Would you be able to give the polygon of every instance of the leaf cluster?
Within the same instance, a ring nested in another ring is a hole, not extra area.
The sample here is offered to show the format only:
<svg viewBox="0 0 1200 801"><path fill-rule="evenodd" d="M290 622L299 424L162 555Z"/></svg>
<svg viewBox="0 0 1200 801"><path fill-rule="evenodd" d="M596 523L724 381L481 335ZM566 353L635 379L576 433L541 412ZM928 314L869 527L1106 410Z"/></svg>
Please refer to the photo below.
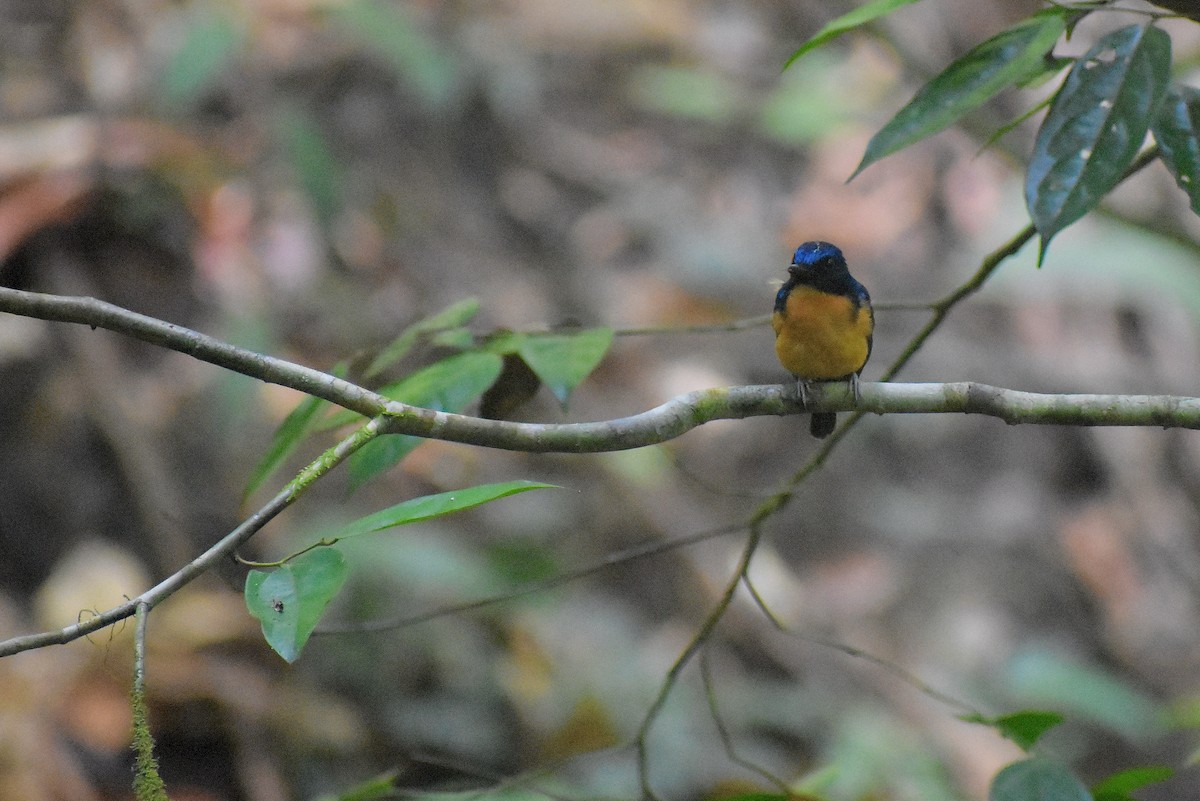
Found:
<svg viewBox="0 0 1200 801"><path fill-rule="evenodd" d="M1025 204L1040 238L1039 263L1053 237L1094 209L1131 168L1151 133L1158 146L1155 153L1188 196L1192 210L1200 213L1200 139L1197 134L1200 100L1196 89L1173 82L1171 37L1159 26L1157 14L1147 14L1145 20L1110 31L1078 56L1059 55L1056 50L1084 17L1111 10L1113 3L1053 4L972 48L929 81L873 137L851 179L878 160L949 127L1005 89L1038 85L1065 71L1065 75L1049 98L993 136L991 142L1047 105L1026 167ZM831 22L795 52L788 66L822 43L910 3L915 0L875 0Z"/></svg>
<svg viewBox="0 0 1200 801"><path fill-rule="evenodd" d="M459 413L488 394L504 396L513 392L505 383L515 363L530 377L521 390L526 396L544 384L565 407L571 391L593 371L609 348L614 333L606 328L547 334L506 332L480 338L465 327L480 308L477 301L469 298L409 326L377 354L362 371L361 380L368 384L391 370L423 342L450 353L394 381L379 386L377 391L391 400L438 411ZM353 521L330 536L262 570L251 570L245 583L245 599L248 610L259 621L268 644L288 662L297 659L327 607L348 579L348 565L334 545L343 538L373 533L457 512L528 490L549 488L554 485L519 480L473 487L411 499ZM361 414L336 408L320 398L308 397L298 404L278 428L264 457L252 472L245 493L248 497L281 467L291 454L316 434L366 422ZM398 435L362 438L363 444L347 460L350 484L355 488L383 474L423 442L419 437ZM335 366L333 373L342 377L351 369L348 362Z"/></svg>

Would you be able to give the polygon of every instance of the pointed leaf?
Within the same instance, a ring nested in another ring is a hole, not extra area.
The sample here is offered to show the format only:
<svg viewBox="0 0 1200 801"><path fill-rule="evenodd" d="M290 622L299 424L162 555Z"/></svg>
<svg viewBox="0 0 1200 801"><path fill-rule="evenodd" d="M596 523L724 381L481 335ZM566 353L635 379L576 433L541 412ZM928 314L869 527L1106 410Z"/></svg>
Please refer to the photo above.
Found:
<svg viewBox="0 0 1200 801"><path fill-rule="evenodd" d="M288 662L295 662L328 604L341 588L347 576L347 567L341 553L334 548L322 547L300 555L286 564L269 572L253 570L248 574L245 587L245 598L248 610L261 624L264 637L273 650Z"/></svg>
<svg viewBox="0 0 1200 801"><path fill-rule="evenodd" d="M287 416L274 433L272 440L260 462L254 467L243 493L243 501L249 498L300 444L310 431L310 426L316 415L328 403L322 399L312 396L306 396Z"/></svg>
<svg viewBox="0 0 1200 801"><path fill-rule="evenodd" d="M426 520L471 508L501 498L535 489L560 488L556 485L522 480L478 486L414 498L359 519L348 525L335 536L339 539L375 532L402 525Z"/></svg>
<svg viewBox="0 0 1200 801"><path fill-rule="evenodd" d="M1130 795L1133 791L1148 785L1165 781L1173 777L1174 771L1168 766L1142 766L1119 772L1097 783L1093 788L1094 801L1137 801Z"/></svg>
<svg viewBox="0 0 1200 801"><path fill-rule="evenodd" d="M380 389L380 393L392 399L416 406L454 413L462 411L492 385L502 369L502 357L491 353L469 352L449 357L417 372L398 382ZM422 442L421 438L411 436L389 435L376 438L361 448L348 459L347 468L352 488L356 488L393 466Z"/></svg>
<svg viewBox="0 0 1200 801"><path fill-rule="evenodd" d="M1062 723L1064 716L1055 712L1040 710L1028 710L993 718L975 715L963 717L969 722L978 723L996 728L1002 736L1011 740L1024 750L1028 751L1046 731Z"/></svg>
<svg viewBox="0 0 1200 801"><path fill-rule="evenodd" d="M851 179L872 163L913 143L944 129L1006 88L1043 73L1046 66L1044 58L1066 29L1068 11L1055 7L1040 12L978 45L929 82L871 139L861 162L852 175Z"/></svg>
<svg viewBox="0 0 1200 801"><path fill-rule="evenodd" d="M1072 772L1058 763L1039 758L1035 758L1008 765L994 777L989 793L989 801L1092 801L1089 791Z"/></svg>
<svg viewBox="0 0 1200 801"><path fill-rule="evenodd" d="M913 3L918 0L875 0L859 7L826 24L811 38L793 53L784 66L785 70L805 54L842 34L902 7Z"/></svg>
<svg viewBox="0 0 1200 801"><path fill-rule="evenodd" d="M1025 191L1027 207L1042 240L1039 264L1052 237L1096 206L1104 195L1116 185L1142 145L1147 129L1163 98L1168 81L1171 56L1170 36L1152 25L1124 27L1105 36L1074 65L1056 96L1038 134L1027 174Z"/></svg>
<svg viewBox="0 0 1200 801"><path fill-rule="evenodd" d="M547 385L565 408L570 391L587 377L603 358L610 346L613 338L613 331L609 328L596 328L570 334L529 335L521 342L517 352L543 383Z"/></svg>
<svg viewBox="0 0 1200 801"><path fill-rule="evenodd" d="M472 319L478 311L480 304L474 297L458 302L437 313L409 326L375 357L364 372L364 378L372 378L407 355L420 338L431 334L460 328Z"/></svg>
<svg viewBox="0 0 1200 801"><path fill-rule="evenodd" d="M1153 134L1160 149L1160 157L1174 177L1178 186L1188 194L1192 210L1200 215L1200 136L1200 90L1182 85L1170 89L1152 126Z"/></svg>

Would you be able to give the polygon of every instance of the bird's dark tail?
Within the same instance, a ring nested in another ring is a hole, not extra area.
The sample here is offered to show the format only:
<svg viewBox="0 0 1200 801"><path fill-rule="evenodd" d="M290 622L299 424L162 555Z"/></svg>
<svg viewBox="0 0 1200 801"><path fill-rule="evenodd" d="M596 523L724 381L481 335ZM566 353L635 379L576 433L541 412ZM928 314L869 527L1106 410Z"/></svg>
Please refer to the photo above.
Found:
<svg viewBox="0 0 1200 801"><path fill-rule="evenodd" d="M821 439L826 437L833 432L836 426L836 414L831 412L811 413L810 430L811 436Z"/></svg>

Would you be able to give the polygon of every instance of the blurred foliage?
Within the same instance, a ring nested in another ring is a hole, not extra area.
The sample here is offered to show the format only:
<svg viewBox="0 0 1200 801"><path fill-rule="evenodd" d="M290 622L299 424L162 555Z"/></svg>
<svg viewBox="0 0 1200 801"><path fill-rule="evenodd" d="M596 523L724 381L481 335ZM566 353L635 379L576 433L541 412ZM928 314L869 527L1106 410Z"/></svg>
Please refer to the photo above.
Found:
<svg viewBox="0 0 1200 801"><path fill-rule="evenodd" d="M614 418L704 385L780 381L764 331L719 325L765 313L789 243L820 236L843 243L882 304L941 296L974 269L973 258L1025 223L1011 166L1029 154L1062 184L1032 182L1028 200L1044 243L1056 239L1054 269L1033 275L1023 253L917 359L912 376L1099 391L1193 392L1196 381L1196 100L1184 69L1196 47L1188 22L1106 15L1104 7L868 2L838 13L815 5L522 1L495 7L403 2L260 4L201 2L137 10L110 5L0 15L0 105L14 124L0 131L0 280L47 291L90 294L288 356L426 407L535 421ZM777 631L739 598L710 643L731 755L686 670L648 750L655 788L672 798L704 796L868 801L975 797L1120 800L1190 797L1195 777L1152 765L1176 763L1194 687L1196 460L1192 440L1156 432L1009 431L965 421L871 420L779 516L754 563L756 586L791 628L855 646L999 711L965 717L865 661ZM510 455L384 436L354 460L351 496L323 487L254 545L283 553L453 491L524 475L579 491L531 495L312 551L255 579L248 618L228 591L175 599L184 611L154 629L149 700L169 787L199 758L212 785L226 773L289 787L297 797L633 797L638 777L625 744L735 559L740 521L810 453L792 420L717 425L671 445L593 458ZM242 483L248 497L360 417L265 387L222 399L208 379L168 359L31 329L0 329L8 467L2 535L12 596L39 585L49 626L106 601L78 596L85 582L66 570L64 531L117 540L163 573L179 563L153 555L165 520L201 549L229 525ZM6 677L19 737L0 797L32 797L84 760L55 750L59 725L91 755L126 727L97 700L113 667L70 661ZM885 363L920 324L905 311L881 310L876 362ZM1149 127L1165 167L1109 194ZM96 185L133 189L139 226L123 226L114 203L86 204ZM738 760L769 768L798 794L764 790ZM286 674L261 644L260 627L284 656L306 655ZM321 635L327 602L331 629L379 623L378 632ZM575 572L567 586L523 596L523 589ZM89 577L130 588L97 559ZM170 180L172 204L137 187ZM235 777L210 796L249 798ZM65 389L66 371L89 376L84 393ZM667 328L719 324L685 340ZM659 329L634 341L622 327Z"/></svg>

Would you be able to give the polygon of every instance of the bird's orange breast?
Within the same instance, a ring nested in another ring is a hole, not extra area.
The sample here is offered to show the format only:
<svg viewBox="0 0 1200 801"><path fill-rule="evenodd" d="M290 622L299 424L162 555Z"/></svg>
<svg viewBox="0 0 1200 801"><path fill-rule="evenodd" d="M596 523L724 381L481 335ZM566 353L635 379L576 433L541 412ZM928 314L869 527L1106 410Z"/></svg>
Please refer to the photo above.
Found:
<svg viewBox="0 0 1200 801"><path fill-rule="evenodd" d="M869 307L858 304L846 296L829 294L804 286L795 286L788 295L784 310L774 312L772 322L776 335L775 347L780 363L796 377L812 380L830 380L844 378L861 370L868 358L874 318Z"/></svg>

